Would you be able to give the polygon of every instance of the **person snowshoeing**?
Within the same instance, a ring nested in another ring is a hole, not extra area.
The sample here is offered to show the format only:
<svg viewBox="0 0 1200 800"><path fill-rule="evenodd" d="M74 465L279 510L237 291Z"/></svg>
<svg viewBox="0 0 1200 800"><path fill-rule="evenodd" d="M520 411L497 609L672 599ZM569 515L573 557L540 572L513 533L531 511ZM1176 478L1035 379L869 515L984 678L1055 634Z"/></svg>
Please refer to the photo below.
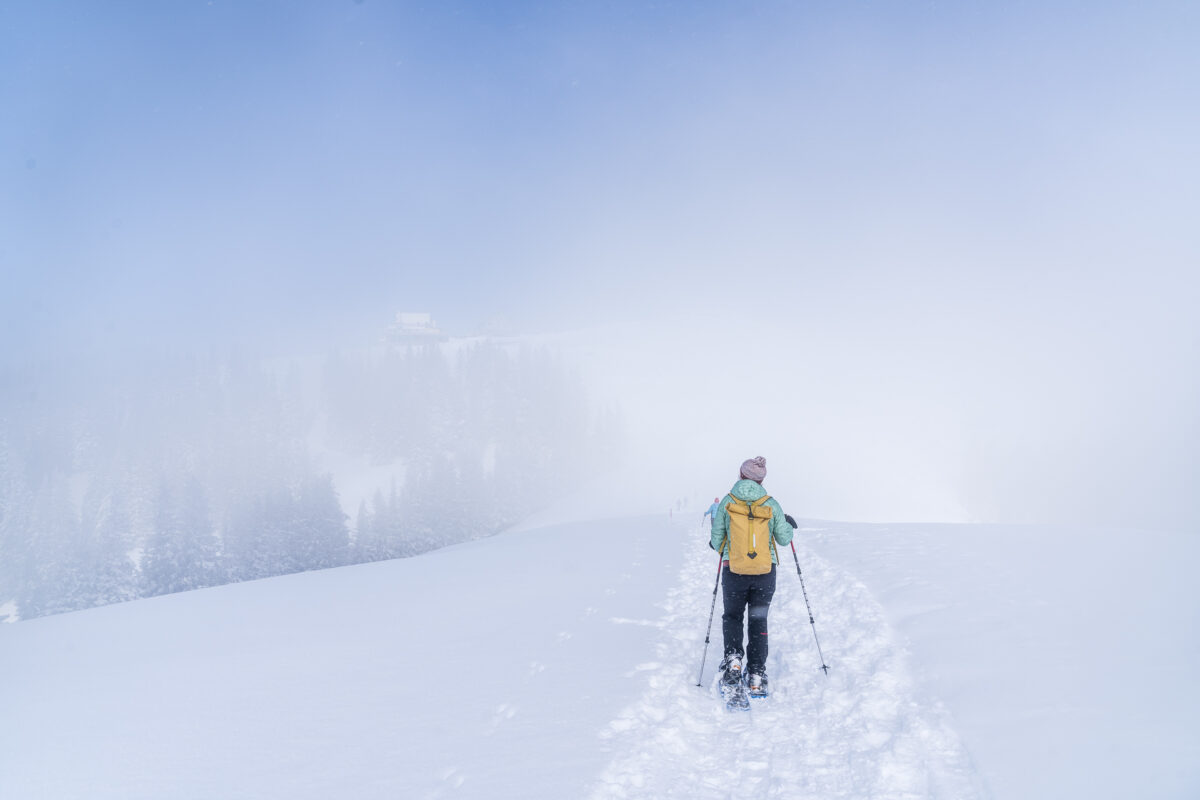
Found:
<svg viewBox="0 0 1200 800"><path fill-rule="evenodd" d="M702 516L702 525L706 518L714 518L719 509L719 498L714 498L712 505L709 508Z"/></svg>
<svg viewBox="0 0 1200 800"><path fill-rule="evenodd" d="M768 610L775 590L778 559L776 548L790 544L794 532L778 502L769 496L761 485L766 475L766 460L762 456L744 461L740 468L740 478L720 502L712 517L710 545L722 555L724 658L720 666L722 683L728 686L740 686L745 675L750 697L764 697L767 693L766 659L768 652ZM743 648L743 615L749 608L748 640Z"/></svg>

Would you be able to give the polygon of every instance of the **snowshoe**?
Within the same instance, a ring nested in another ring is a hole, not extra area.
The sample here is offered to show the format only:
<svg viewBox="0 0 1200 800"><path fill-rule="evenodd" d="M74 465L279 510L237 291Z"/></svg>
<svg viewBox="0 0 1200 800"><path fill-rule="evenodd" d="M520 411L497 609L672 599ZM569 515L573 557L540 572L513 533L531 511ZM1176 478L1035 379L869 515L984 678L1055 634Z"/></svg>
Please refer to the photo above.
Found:
<svg viewBox="0 0 1200 800"><path fill-rule="evenodd" d="M726 709L732 711L749 709L749 701L742 671L742 657L735 653L727 655L720 666L721 676L719 683L721 696L725 703Z"/></svg>
<svg viewBox="0 0 1200 800"><path fill-rule="evenodd" d="M721 672L721 681L722 687L731 687L741 685L743 680L742 671L742 657L735 653L726 655L719 668Z"/></svg>
<svg viewBox="0 0 1200 800"><path fill-rule="evenodd" d="M752 673L748 675L747 686L747 693L751 699L762 699L769 695L767 676L763 673Z"/></svg>
<svg viewBox="0 0 1200 800"><path fill-rule="evenodd" d="M748 693L744 683L740 683L735 686L723 687L722 693L725 703L726 710L731 711L748 711L750 708L750 702Z"/></svg>

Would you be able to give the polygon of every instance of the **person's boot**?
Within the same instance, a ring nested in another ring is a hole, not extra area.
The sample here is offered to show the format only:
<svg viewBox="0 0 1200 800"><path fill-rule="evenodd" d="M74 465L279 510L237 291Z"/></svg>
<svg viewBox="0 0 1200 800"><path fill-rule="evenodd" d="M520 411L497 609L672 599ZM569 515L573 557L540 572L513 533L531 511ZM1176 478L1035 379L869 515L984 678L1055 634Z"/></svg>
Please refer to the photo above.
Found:
<svg viewBox="0 0 1200 800"><path fill-rule="evenodd" d="M748 677L748 693L753 698L762 698L768 696L768 681L765 672L760 671L758 672L750 673Z"/></svg>
<svg viewBox="0 0 1200 800"><path fill-rule="evenodd" d="M731 653L726 655L720 666L722 672L721 683L727 686L735 686L741 683L742 679L742 656L736 653Z"/></svg>

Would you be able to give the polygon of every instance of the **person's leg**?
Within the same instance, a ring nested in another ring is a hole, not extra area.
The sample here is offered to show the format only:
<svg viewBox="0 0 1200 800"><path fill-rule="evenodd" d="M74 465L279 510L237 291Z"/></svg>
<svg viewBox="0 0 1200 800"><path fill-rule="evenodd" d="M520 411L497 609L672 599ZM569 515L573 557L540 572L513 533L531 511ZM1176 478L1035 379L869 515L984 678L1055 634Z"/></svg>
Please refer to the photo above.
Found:
<svg viewBox="0 0 1200 800"><path fill-rule="evenodd" d="M751 674L765 674L765 663L768 652L768 633L767 620L769 608L776 586L776 568L772 567L771 572L763 575L753 576L746 593L749 610L749 627L747 649L747 662L746 673Z"/></svg>
<svg viewBox="0 0 1200 800"><path fill-rule="evenodd" d="M744 656L743 640L744 622L744 611L749 598L749 576L733 574L727 564L723 567L722 577L724 609L722 620L722 626L725 656L732 654Z"/></svg>

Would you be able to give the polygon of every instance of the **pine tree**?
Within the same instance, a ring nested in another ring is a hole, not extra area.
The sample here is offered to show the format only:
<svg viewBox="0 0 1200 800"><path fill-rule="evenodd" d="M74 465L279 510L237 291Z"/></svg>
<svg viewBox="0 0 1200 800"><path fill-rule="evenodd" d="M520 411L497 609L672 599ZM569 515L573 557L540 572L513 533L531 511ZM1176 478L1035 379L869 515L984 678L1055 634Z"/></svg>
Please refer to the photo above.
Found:
<svg viewBox="0 0 1200 800"><path fill-rule="evenodd" d="M87 608L129 600L136 596L134 564L129 555L130 521L127 502L120 486L99 486L85 498L84 513L80 521L78 540L68 560L76 574L77 588L73 603L76 608Z"/></svg>
<svg viewBox="0 0 1200 800"><path fill-rule="evenodd" d="M209 504L204 487L194 475L189 475L183 482L178 510L178 517L183 544L180 563L187 566L183 571L185 578L179 590L197 589L217 584L221 579L218 572L219 552L219 543L209 509Z"/></svg>
<svg viewBox="0 0 1200 800"><path fill-rule="evenodd" d="M392 513L395 495L393 483L392 503L388 501L381 490L377 489L372 500L371 525L375 546L375 560L388 559L397 557L398 536Z"/></svg>
<svg viewBox="0 0 1200 800"><path fill-rule="evenodd" d="M348 562L349 540L346 524L347 517L341 507L330 475L308 477L300 486L295 505L294 528L291 547L299 567L304 570L319 569L343 565Z"/></svg>
<svg viewBox="0 0 1200 800"><path fill-rule="evenodd" d="M353 561L361 563L378 560L379 552L377 537L374 530L373 521L365 499L360 502L356 518L355 533L353 545Z"/></svg>
<svg viewBox="0 0 1200 800"><path fill-rule="evenodd" d="M36 491L30 520L23 573L24 579L18 593L18 605L23 619L78 610L80 565L78 519L72 506L65 478L56 474L49 474Z"/></svg>
<svg viewBox="0 0 1200 800"><path fill-rule="evenodd" d="M157 595L207 587L222 582L218 568L218 541L212 524L204 489L195 476L189 476L178 493L173 493L165 483L161 486L156 501L155 528L143 558L143 585L147 595Z"/></svg>
<svg viewBox="0 0 1200 800"><path fill-rule="evenodd" d="M28 551L30 543L31 513L34 499L24 480L23 470L10 446L5 426L0 426L0 605L16 600L22 592L22 585L26 582L25 568L30 562Z"/></svg>
<svg viewBox="0 0 1200 800"><path fill-rule="evenodd" d="M141 574L144 596L155 596L173 592L180 583L179 566L176 550L182 538L182 527L176 502L167 483L163 481L155 497L153 531L143 554Z"/></svg>

